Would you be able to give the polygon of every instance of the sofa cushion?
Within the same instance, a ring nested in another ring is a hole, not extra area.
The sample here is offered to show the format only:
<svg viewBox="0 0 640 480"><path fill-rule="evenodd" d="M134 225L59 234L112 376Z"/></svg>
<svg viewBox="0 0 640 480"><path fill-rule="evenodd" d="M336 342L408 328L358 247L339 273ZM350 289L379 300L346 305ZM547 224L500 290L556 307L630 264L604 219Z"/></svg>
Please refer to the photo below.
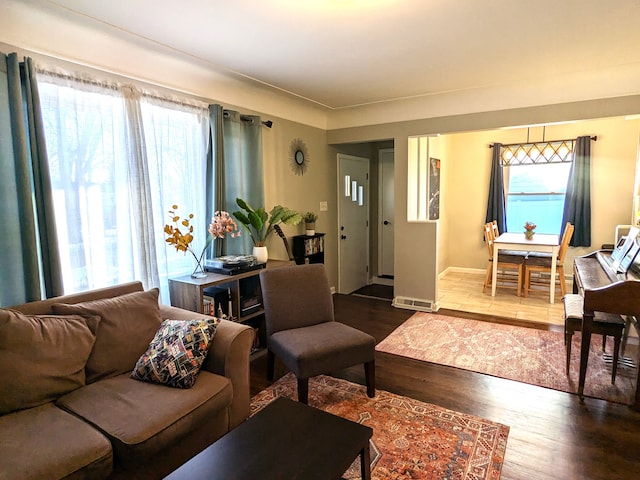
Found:
<svg viewBox="0 0 640 480"><path fill-rule="evenodd" d="M15 311L2 309L0 315L0 414L44 404L57 398L62 395L85 385L85 365L93 347L100 318L96 316L85 318L78 316L28 315Z"/></svg>
<svg viewBox="0 0 640 480"><path fill-rule="evenodd" d="M93 424L111 440L117 464L125 469L135 469L137 465L150 460L158 453L178 442L187 441L192 430L202 425L209 424L211 429L220 429L220 435L228 430L228 409L234 392L228 378L202 371L192 389L176 389L157 384L137 381L124 374L88 385L58 399L57 404ZM219 420L222 411L224 422Z"/></svg>
<svg viewBox="0 0 640 480"><path fill-rule="evenodd" d="M95 344L86 366L87 383L131 371L139 358L145 351L162 321L158 303L159 290L156 288L148 291L132 293L116 297L74 304L53 304L52 309L57 314L100 315L101 319L97 332Z"/></svg>
<svg viewBox="0 0 640 480"><path fill-rule="evenodd" d="M0 479L36 479L105 478L112 472L113 456L110 442L98 431L85 422L57 407L51 403L16 412L0 417Z"/></svg>
<svg viewBox="0 0 640 480"><path fill-rule="evenodd" d="M217 323L216 319L198 319L194 320L164 320L150 344L146 352L141 356L131 374L133 379L158 383L177 388L191 388L194 384L206 357L212 339L216 331Z"/></svg>

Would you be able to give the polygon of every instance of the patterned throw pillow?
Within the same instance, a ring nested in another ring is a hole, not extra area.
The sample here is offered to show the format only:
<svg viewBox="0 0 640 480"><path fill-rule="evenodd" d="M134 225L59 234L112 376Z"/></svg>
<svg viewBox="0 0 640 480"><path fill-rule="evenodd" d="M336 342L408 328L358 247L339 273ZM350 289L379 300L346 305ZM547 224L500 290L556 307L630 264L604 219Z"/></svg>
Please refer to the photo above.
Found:
<svg viewBox="0 0 640 480"><path fill-rule="evenodd" d="M191 388L194 384L204 361L207 355L210 343L214 336L217 328L217 319L196 319L194 320L164 320L155 335L147 350L139 359L131 375L132 378L153 383L158 383L177 388Z"/></svg>

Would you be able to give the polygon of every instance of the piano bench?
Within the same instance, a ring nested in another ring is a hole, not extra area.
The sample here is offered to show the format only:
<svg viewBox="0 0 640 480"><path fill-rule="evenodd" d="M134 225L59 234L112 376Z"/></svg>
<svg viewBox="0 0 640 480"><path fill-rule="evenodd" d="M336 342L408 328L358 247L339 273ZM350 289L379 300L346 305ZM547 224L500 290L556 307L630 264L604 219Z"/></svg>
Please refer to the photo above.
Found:
<svg viewBox="0 0 640 480"><path fill-rule="evenodd" d="M612 383L615 383L616 374L621 342L625 326L625 321L620 315L602 312L596 312L592 324L592 333L603 335L603 350L604 352L607 336L612 336L614 339L614 346L612 372ZM572 337L575 331L581 331L582 327L584 299L582 295L576 294L568 294L563 297L564 309L565 331L566 363L566 371L568 376L570 365Z"/></svg>

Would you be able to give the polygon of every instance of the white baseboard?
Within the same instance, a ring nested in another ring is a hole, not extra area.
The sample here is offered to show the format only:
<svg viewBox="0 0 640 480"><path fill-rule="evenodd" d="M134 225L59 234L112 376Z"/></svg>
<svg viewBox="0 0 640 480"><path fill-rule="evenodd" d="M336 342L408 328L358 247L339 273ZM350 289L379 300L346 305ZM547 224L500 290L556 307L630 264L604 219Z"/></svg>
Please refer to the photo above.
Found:
<svg viewBox="0 0 640 480"><path fill-rule="evenodd" d="M484 269L473 268L459 267L452 267L448 267L442 272L438 276L438 278L441 279L449 272L456 273L468 273L479 274L483 274L487 271Z"/></svg>

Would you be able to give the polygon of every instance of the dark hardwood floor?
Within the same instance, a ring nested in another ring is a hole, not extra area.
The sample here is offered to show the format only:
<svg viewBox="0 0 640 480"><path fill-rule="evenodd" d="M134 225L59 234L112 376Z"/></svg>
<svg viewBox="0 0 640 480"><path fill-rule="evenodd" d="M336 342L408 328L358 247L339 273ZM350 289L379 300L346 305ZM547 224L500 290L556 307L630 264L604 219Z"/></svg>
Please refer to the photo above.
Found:
<svg viewBox="0 0 640 480"><path fill-rule="evenodd" d="M501 479L640 479L640 413L626 406L588 398L582 403L575 395L458 369L377 352L376 361L376 380L378 388L505 424L510 428ZM388 301L335 294L334 301L337 320L370 333L379 342L414 313L392 307ZM252 395L266 387L266 355L260 355L251 362L251 385ZM362 367L354 367L333 375L364 384L364 373ZM522 323L499 318L484 317L483 319L518 324ZM276 362L276 378L287 372ZM459 312L441 312L462 316ZM548 328L540 325L535 328Z"/></svg>

